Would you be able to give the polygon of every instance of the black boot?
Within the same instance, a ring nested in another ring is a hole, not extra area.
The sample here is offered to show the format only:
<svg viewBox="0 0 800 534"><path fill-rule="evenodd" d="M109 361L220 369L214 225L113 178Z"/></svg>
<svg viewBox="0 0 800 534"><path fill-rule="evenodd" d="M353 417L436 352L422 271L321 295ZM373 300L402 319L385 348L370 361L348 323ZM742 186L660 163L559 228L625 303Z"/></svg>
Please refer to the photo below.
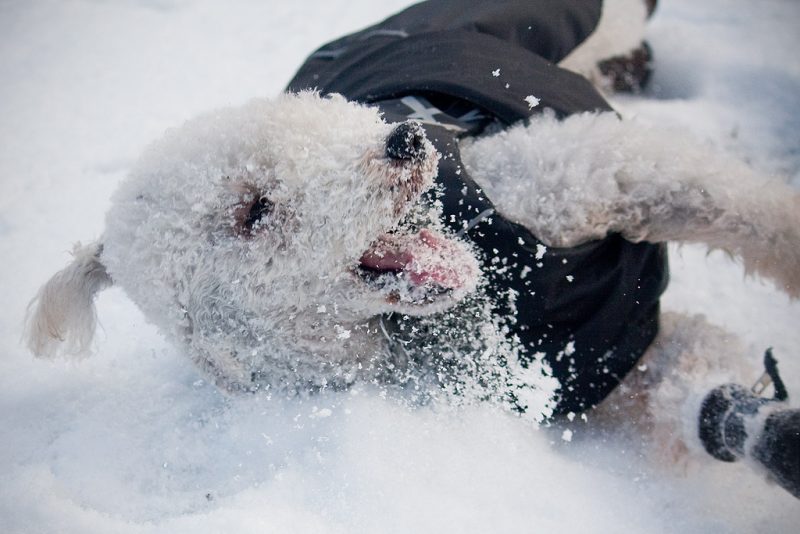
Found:
<svg viewBox="0 0 800 534"><path fill-rule="evenodd" d="M775 385L776 396L772 399L762 398L740 385L728 384L717 387L708 394L702 404L699 422L699 436L707 452L719 460L731 462L747 457L752 458L766 469L772 479L796 497L800 499L800 409L777 409L787 398L786 391L778 374L775 360L769 350L764 358L767 374ZM759 413L766 413L762 410L771 410L761 423L757 423ZM746 449L745 445L748 440L751 445Z"/></svg>
<svg viewBox="0 0 800 534"><path fill-rule="evenodd" d="M800 409L788 409L775 412L768 416L760 436L752 451L753 458L766 467L776 482L800 500Z"/></svg>

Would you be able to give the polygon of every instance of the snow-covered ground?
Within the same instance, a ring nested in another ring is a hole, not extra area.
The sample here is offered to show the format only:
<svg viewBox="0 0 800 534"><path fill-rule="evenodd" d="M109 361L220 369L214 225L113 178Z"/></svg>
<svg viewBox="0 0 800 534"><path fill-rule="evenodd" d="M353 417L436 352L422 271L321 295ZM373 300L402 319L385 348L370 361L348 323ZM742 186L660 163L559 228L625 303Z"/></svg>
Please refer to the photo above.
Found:
<svg viewBox="0 0 800 534"><path fill-rule="evenodd" d="M0 254L3 305L0 309L0 533L408 532L798 532L800 502L740 466L707 461L664 470L649 463L635 441L591 435L576 423L572 442L561 441L561 430L536 430L519 420L486 407L408 409L369 391L323 395L304 401L270 401L261 397L226 398L204 381L188 359L166 344L119 289L107 290L97 301L102 324L95 357L76 364L34 361L19 342L26 304L41 283L67 261L71 242L99 237L110 195L142 148L169 127L203 110L278 92L308 52L330 38L365 25L409 3L403 0L252 1L174 0L4 0L0 5ZM657 55L657 74L650 94L613 100L625 114L678 127L800 187L800 4L794 0L663 0L648 33ZM664 307L704 314L750 342L754 356L773 345L792 395L800 399L800 306L757 280L744 279L740 268L722 255L688 246L672 254L673 279Z"/></svg>

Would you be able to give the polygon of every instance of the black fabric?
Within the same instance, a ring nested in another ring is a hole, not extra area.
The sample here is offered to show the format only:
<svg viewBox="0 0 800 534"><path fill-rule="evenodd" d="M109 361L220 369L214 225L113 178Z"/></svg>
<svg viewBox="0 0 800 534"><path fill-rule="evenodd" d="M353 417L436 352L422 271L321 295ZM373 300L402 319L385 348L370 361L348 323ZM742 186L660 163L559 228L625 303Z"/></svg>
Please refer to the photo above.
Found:
<svg viewBox="0 0 800 534"><path fill-rule="evenodd" d="M762 434L753 450L753 456L767 469L771 478L797 498L800 499L800 410L795 409L791 410L784 410L773 413L767 418Z"/></svg>
<svg viewBox="0 0 800 534"><path fill-rule="evenodd" d="M578 75L557 67L525 49L509 47L507 43L493 36L462 30L455 30L390 39L379 44L375 38L368 43L369 52L351 50L334 60L321 58L318 65L302 70L289 86L292 91L318 88L324 93L339 93L361 102L372 103L389 98L422 92L454 95L484 109L490 109L496 117L509 124L528 116L530 108L526 98L533 95L540 100L540 107L554 109L561 117L579 112L611 109L588 81ZM499 70L498 76L492 75Z"/></svg>
<svg viewBox="0 0 800 534"><path fill-rule="evenodd" d="M363 50L364 42L374 38L397 36L408 36L438 32L464 30L470 33L487 35L526 50L551 63L559 62L590 35L598 23L602 7L602 0L494 0L488 3L472 0L429 0L412 6L370 27L327 44L311 57L312 63L303 66L313 66L313 61L320 55L335 55L355 49Z"/></svg>
<svg viewBox="0 0 800 534"><path fill-rule="evenodd" d="M338 92L352 100L380 105L388 120L402 120L411 115L403 95L419 100L464 103L507 125L527 119L533 113L548 107L560 115L612 109L585 79L552 65L590 35L600 15L600 0L548 0L481 3L451 0L434 0L417 5L373 27L323 46L304 64L286 89L293 91L313 88L325 93ZM495 214L466 233L483 253L483 269L497 298L496 313L509 318L510 335L518 337L524 346L522 358L534 358L541 352L562 384L556 414L582 411L599 403L631 369L657 333L658 302L668 280L665 247L646 243L634 244L614 235L576 247L541 251L542 243L523 227ZM493 206L461 166L457 136L476 133L474 125L486 126L485 119L454 131L437 124L425 124L428 136L442 155L437 181L442 194L443 220L456 231ZM435 111L434 123L460 124L459 118L447 117ZM541 101L532 109L526 99L530 94ZM513 291L516 295L513 305L504 297Z"/></svg>

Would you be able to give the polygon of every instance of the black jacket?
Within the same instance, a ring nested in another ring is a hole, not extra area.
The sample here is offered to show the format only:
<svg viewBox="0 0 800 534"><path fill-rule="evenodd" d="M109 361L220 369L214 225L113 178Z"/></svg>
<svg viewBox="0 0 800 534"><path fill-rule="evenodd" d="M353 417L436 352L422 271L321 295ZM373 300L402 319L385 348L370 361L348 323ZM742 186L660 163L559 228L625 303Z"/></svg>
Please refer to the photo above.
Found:
<svg viewBox="0 0 800 534"><path fill-rule="evenodd" d="M374 26L323 46L308 59L286 89L293 91L315 88L324 93L340 93L352 100L380 105L389 120L403 120L414 112L403 97L413 96L431 107L427 111L437 123L459 125L461 130L426 124L428 135L442 155L437 181L443 189L444 221L456 231L493 206L461 166L457 138L480 130L489 119L508 126L548 107L561 116L588 111L611 111L610 106L584 78L554 66L592 32L600 16L600 0L558 0L473 2L461 0L432 0L414 6ZM599 403L635 365L658 331L659 298L668 282L666 251L662 245L628 242L616 234L572 248L549 249L542 255L541 242L522 226L495 214L468 231L468 236L483 252L483 267L493 291L506 294L510 288L518 293L514 310L498 299L496 313L514 316L510 333L522 341L524 359L543 354L561 384L556 414L582 411ZM474 108L483 120L458 123L461 110ZM531 94L541 101L532 109L526 99ZM493 258L506 259L501 269ZM457 114L444 108L461 109Z"/></svg>

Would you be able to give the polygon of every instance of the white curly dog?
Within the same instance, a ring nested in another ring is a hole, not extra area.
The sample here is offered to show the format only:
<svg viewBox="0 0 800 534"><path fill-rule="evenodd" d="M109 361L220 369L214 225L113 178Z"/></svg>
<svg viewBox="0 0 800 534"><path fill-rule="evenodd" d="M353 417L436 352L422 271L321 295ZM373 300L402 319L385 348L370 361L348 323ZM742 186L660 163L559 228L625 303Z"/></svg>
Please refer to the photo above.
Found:
<svg viewBox="0 0 800 534"><path fill-rule="evenodd" d="M37 356L76 355L89 351L96 323L93 298L112 283L120 287L167 336L184 349L224 389L345 387L357 380L372 380L400 367L380 317L390 314L437 317L480 292L482 273L472 247L436 223L435 208L420 209L419 198L433 187L439 154L421 132L412 136L420 157L397 159L387 154L387 142L403 125L387 124L376 108L349 102L342 97L303 92L210 112L170 131L147 150L113 198L104 233L96 243L75 246L73 261L43 286L31 306L27 329L29 347ZM800 296L800 195L780 181L763 178L744 164L716 155L681 135L658 131L608 112L579 114L560 120L546 113L503 131L463 141L460 146L463 163L503 216L524 226L548 246L569 247L617 233L634 242L701 242L741 258L745 270L768 278L792 297ZM671 451L697 443L697 415L704 395L714 385L753 377L735 337L693 318L664 313L659 335L639 367L597 410L606 417L635 418ZM553 386L542 362L532 377L520 379L542 394L528 403L528 410L545 419ZM478 333L488 339L503 331L489 320ZM504 359L508 375L532 373ZM506 346L477 363L488 367ZM378 280L368 274L377 268L392 271Z"/></svg>

